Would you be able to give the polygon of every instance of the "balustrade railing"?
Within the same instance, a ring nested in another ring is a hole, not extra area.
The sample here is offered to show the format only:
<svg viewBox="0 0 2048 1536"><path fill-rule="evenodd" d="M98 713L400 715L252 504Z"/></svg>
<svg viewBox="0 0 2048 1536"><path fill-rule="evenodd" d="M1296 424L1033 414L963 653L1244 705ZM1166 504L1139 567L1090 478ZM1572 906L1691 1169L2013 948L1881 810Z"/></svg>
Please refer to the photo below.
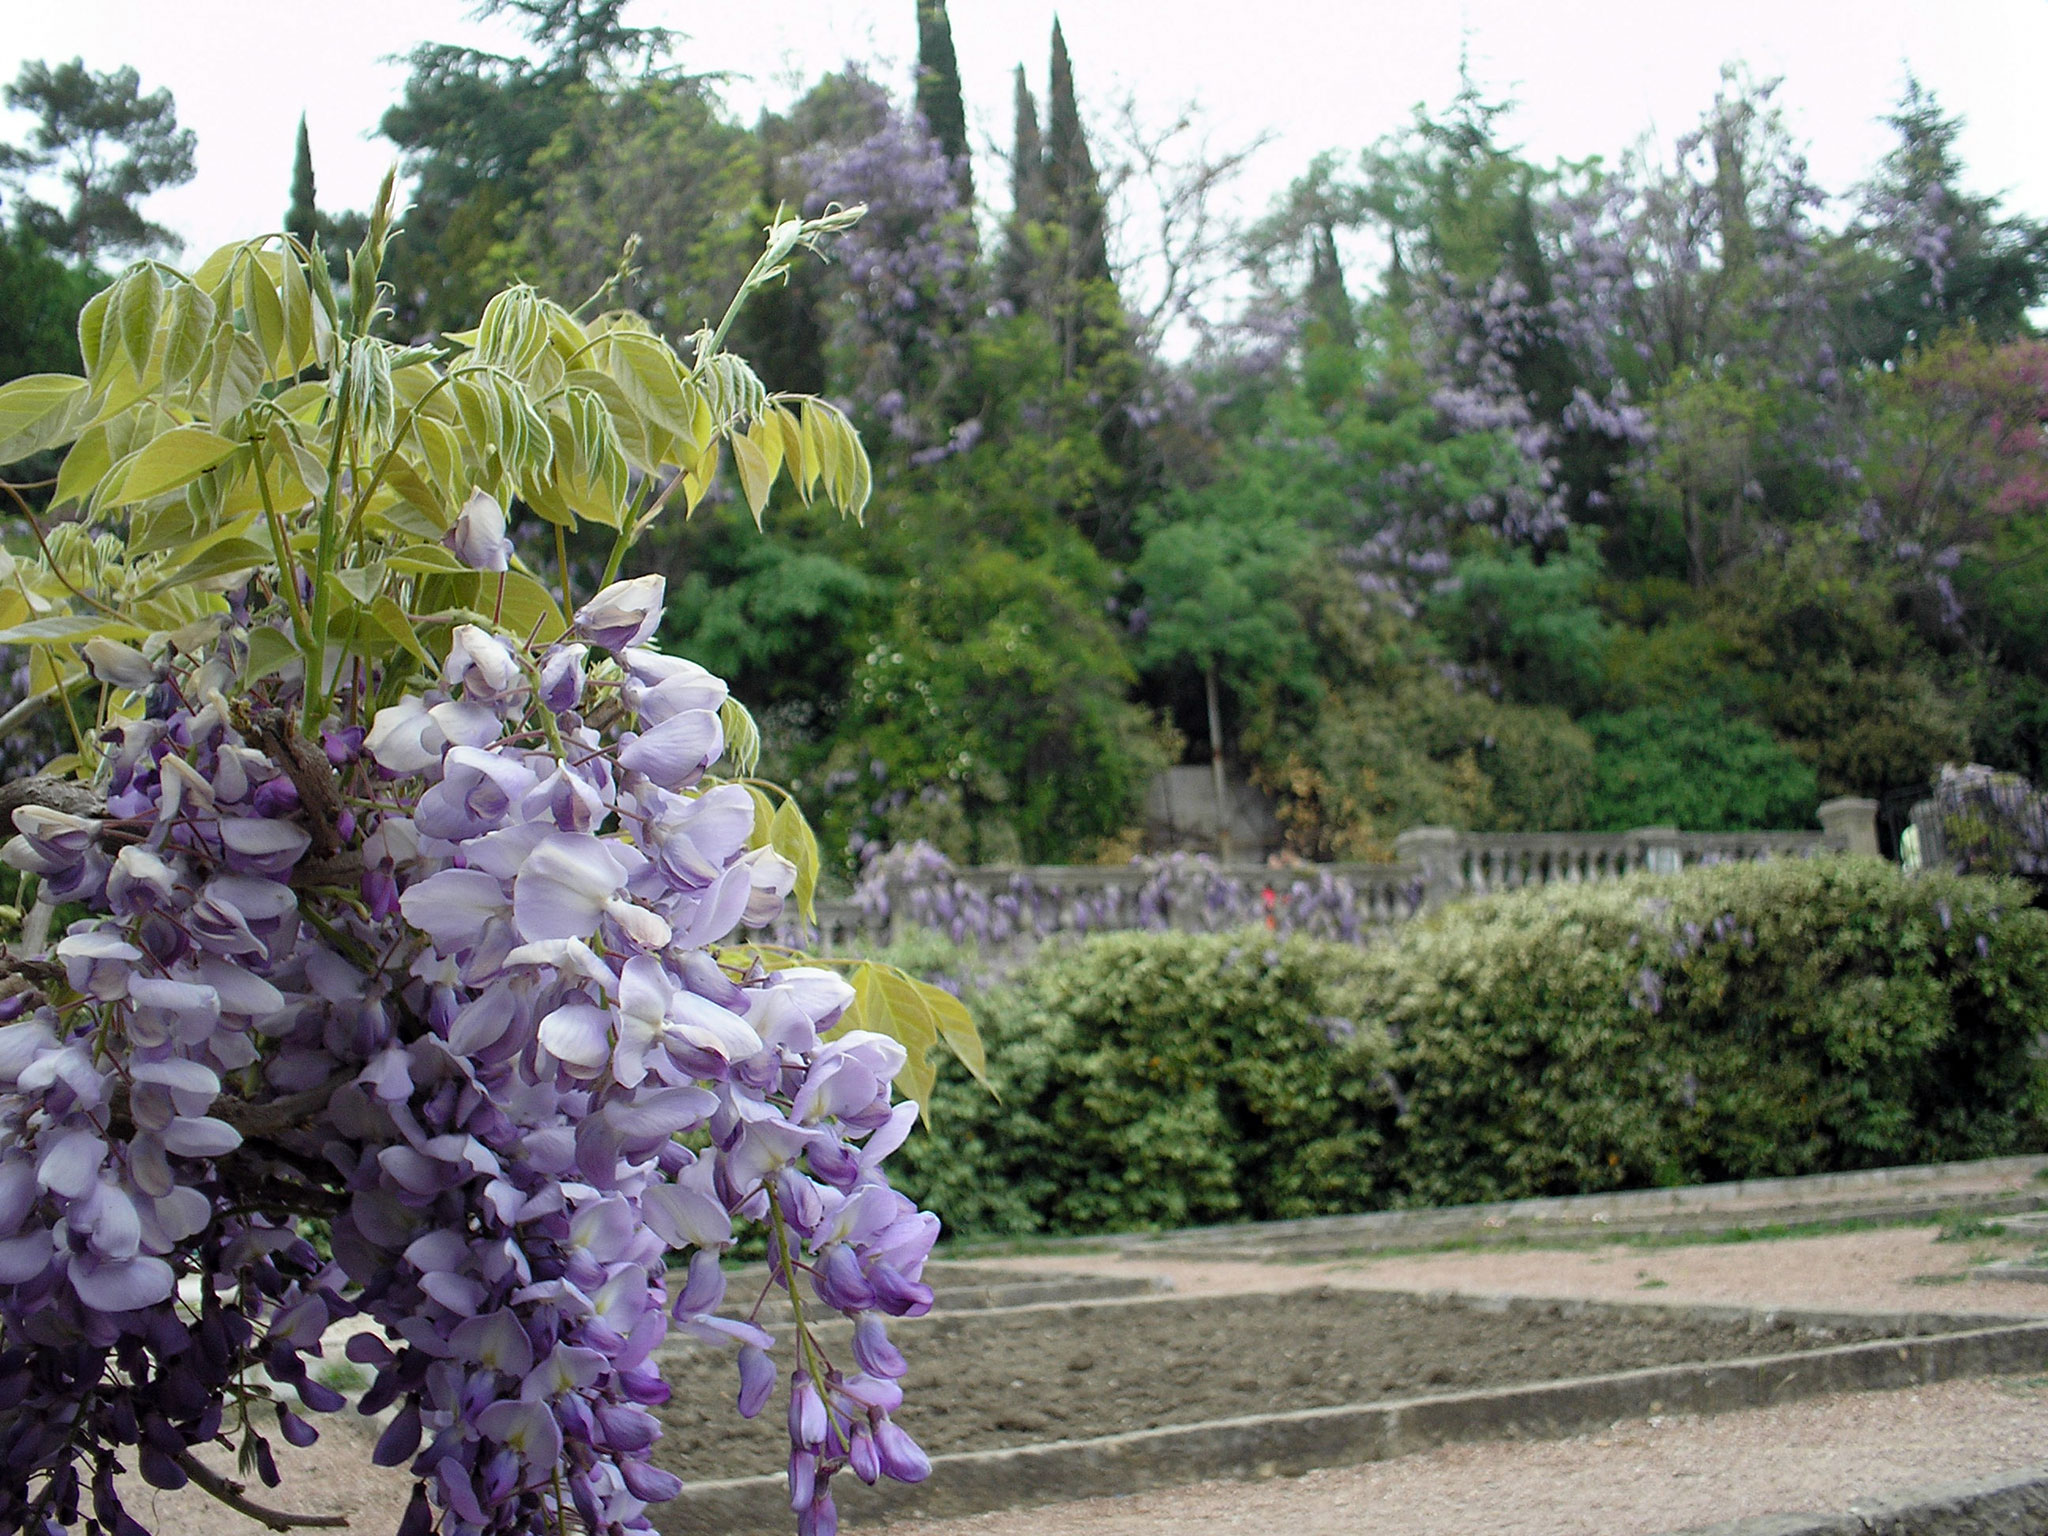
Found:
<svg viewBox="0 0 2048 1536"><path fill-rule="evenodd" d="M1115 866L955 866L923 844L890 854L851 899L819 901L817 929L786 935L827 952L849 951L921 926L1005 952L1058 935L1133 929L1218 931L1262 923L1278 931L1355 942L1447 901L1543 885L1611 880L1636 872L1672 873L1689 866L1862 850L1856 817L1846 809L1871 802L1830 802L1820 817L1829 830L1708 833L1649 827L1624 833L1466 833L1448 828L1419 827L1399 835L1396 862L1277 865L1219 862L1204 856L1178 854Z"/></svg>

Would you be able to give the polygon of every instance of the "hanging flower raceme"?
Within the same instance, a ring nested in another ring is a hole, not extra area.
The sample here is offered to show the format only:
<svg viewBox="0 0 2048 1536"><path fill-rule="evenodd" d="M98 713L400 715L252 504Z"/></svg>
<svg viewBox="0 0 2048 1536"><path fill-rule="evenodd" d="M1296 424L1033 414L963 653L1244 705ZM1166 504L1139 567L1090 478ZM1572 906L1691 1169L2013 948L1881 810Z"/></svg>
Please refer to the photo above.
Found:
<svg viewBox="0 0 2048 1536"><path fill-rule="evenodd" d="M663 579L616 580L577 605L565 556L558 599L519 556L515 512L607 531L614 572L664 507L695 508L726 461L757 518L776 487L858 516L873 477L845 415L822 399L774 394L708 331L684 359L635 314L576 315L521 286L493 297L475 330L428 349L381 339L378 271L397 215L388 178L338 304L324 253L285 235L225 246L189 274L141 262L90 301L80 321L83 372L0 384L0 464L70 445L33 558L0 555L0 646L29 649L35 706L66 715L74 753L5 793L19 929L0 943L0 1530L141 1532L120 1496L127 1477L198 1489L275 1528L298 1518L252 1501L241 1479L278 1483L272 1436L302 1447L343 1403L322 1365L337 1346L371 1375L356 1409L385 1417L374 1458L416 1477L401 1536L651 1530L647 1507L679 1489L659 1463L660 1350L672 1332L735 1349L740 1411L764 1411L786 1351L803 1440L796 1500L807 1531L832 1525L831 1476L922 1476L924 1459L892 1423L902 1368L885 1323L930 1304L920 1273L938 1224L889 1188L882 1166L926 1091L935 1032L980 1060L958 1004L893 974L902 1008L795 951L734 936L809 907L820 859L795 803L714 767L752 774L759 736L717 677L658 650ZM719 1255L761 1231L797 1322L792 1339L725 1311ZM736 305L860 210L777 223ZM826 1310L856 1319L851 1354L834 1360L804 1322ZM196 1457L209 1444L237 1453L234 1479Z"/></svg>
<svg viewBox="0 0 2048 1536"><path fill-rule="evenodd" d="M58 939L47 983L0 1005L0 1387L0 1524L69 1518L86 1498L106 1530L131 1530L106 1469L126 1446L150 1483L175 1488L199 1471L191 1453L260 1395L289 1442L315 1438L308 1418L344 1406L314 1372L332 1323L361 1314L346 1354L373 1374L360 1411L395 1410L374 1459L413 1468L430 1496L407 1520L453 1533L555 1530L569 1510L590 1529L651 1530L646 1509L681 1486L656 1464L659 1348L672 1329L738 1349L741 1412L759 1413L773 1393L773 1337L752 1321L725 1315L719 1256L748 1224L766 1229L774 1277L856 1323L849 1355L835 1364L806 1331L789 1387L792 1499L805 1532L833 1529L832 1475L921 1479L929 1463L893 1420L905 1367L884 1322L930 1307L921 1272L939 1223L889 1188L881 1164L913 1127L917 1106L891 1102L905 1047L881 1033L840 1029L854 990L830 969L722 961L716 946L739 926L776 920L795 866L754 841L756 808L745 786L703 781L723 749L722 682L644 647L661 614L659 577L615 584L578 613L575 636L531 659L478 624L457 627L433 686L383 706L360 732L333 732L320 759L351 822L353 858L314 860L304 754L279 754L252 712L193 700L198 672L247 652L232 632L169 668L144 717L109 730L106 816L25 809L5 861L94 912ZM296 1210L325 1218L325 1257L288 1217ZM271 1387L238 1384L259 1365Z"/></svg>

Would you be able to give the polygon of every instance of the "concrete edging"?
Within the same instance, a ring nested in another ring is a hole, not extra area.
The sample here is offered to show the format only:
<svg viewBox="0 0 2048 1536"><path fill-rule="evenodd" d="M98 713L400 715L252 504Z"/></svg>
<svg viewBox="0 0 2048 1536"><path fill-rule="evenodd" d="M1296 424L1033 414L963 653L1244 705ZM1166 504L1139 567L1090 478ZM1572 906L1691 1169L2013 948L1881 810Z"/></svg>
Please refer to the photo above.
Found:
<svg viewBox="0 0 2048 1536"><path fill-rule="evenodd" d="M1220 1479L1251 1480L1386 1459L1444 1444L1482 1440L1558 1438L1653 1413L1717 1413L1844 1391L1902 1388L1962 1377L2038 1370L2048 1365L2048 1321L1826 1348L1791 1354L1651 1368L1487 1391L1245 1417L1092 1438L939 1456L927 1483L866 1488L845 1474L832 1484L843 1514L858 1523L910 1515L957 1516ZM790 1518L784 1478L770 1475L693 1484L655 1514L664 1532L784 1530ZM1879 1529L1889 1536L1915 1536L1920 1526L1812 1526L1814 1536ZM1743 1536L1791 1536L1808 1526L1742 1530Z"/></svg>
<svg viewBox="0 0 2048 1536"><path fill-rule="evenodd" d="M1927 1487L1882 1500L1859 1501L1841 1515L1771 1515L1690 1528L1672 1536L2037 1536L2048 1531L2048 1466L2037 1466L1987 1478Z"/></svg>

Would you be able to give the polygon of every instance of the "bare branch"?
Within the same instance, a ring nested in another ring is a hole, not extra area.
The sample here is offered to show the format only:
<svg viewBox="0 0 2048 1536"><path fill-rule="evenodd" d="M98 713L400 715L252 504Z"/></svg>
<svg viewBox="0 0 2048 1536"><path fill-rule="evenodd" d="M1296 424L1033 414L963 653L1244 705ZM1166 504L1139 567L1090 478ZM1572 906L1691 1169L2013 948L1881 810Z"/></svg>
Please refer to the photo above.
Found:
<svg viewBox="0 0 2048 1536"><path fill-rule="evenodd" d="M350 1524L346 1516L303 1514L276 1510L244 1498L244 1485L214 1472L188 1450L179 1452L174 1459L195 1485L227 1507L280 1533L303 1527L328 1528L345 1528Z"/></svg>

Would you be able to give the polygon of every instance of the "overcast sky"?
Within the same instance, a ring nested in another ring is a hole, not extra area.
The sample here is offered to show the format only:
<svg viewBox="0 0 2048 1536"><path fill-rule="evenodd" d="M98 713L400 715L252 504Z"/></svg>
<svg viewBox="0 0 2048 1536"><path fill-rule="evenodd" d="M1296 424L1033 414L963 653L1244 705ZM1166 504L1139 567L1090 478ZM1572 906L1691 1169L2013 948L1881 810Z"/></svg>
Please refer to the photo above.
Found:
<svg viewBox="0 0 2048 1536"><path fill-rule="evenodd" d="M1667 139L1699 118L1728 59L1786 78L1783 98L1821 184L1836 191L1860 177L1889 142L1877 119L1896 99L1909 67L1968 123L1961 145L1977 189L2005 192L2012 208L2048 216L2048 97L2039 76L2048 55L2048 0L1637 0L1624 4L1559 0L1067 0L1059 6L1085 107L1130 91L1158 117L1193 98L1205 107L1218 145L1274 135L1241 182L1245 205L1257 211L1320 149L1356 150L1401 125L1418 101L1440 106L1455 91L1461 44L1488 92L1519 103L1506 131L1534 160L1617 154L1647 130ZM390 58L424 39L510 45L513 34L468 22L469 0L0 0L0 75L11 79L24 58L83 59L96 70L133 63L147 87L168 86L198 140L199 175L191 185L156 197L148 211L187 238L192 260L225 240L278 225L285 207L296 119L308 114L323 208L364 205L392 154L374 127L405 76ZM642 0L630 17L685 33L678 59L691 69L732 73L727 97L745 114L851 56L904 85L915 48L913 0L757 0L749 5ZM1008 139L1011 69L1023 61L1042 97L1051 0L950 0L970 118L981 143ZM991 162L980 184L1002 184Z"/></svg>

